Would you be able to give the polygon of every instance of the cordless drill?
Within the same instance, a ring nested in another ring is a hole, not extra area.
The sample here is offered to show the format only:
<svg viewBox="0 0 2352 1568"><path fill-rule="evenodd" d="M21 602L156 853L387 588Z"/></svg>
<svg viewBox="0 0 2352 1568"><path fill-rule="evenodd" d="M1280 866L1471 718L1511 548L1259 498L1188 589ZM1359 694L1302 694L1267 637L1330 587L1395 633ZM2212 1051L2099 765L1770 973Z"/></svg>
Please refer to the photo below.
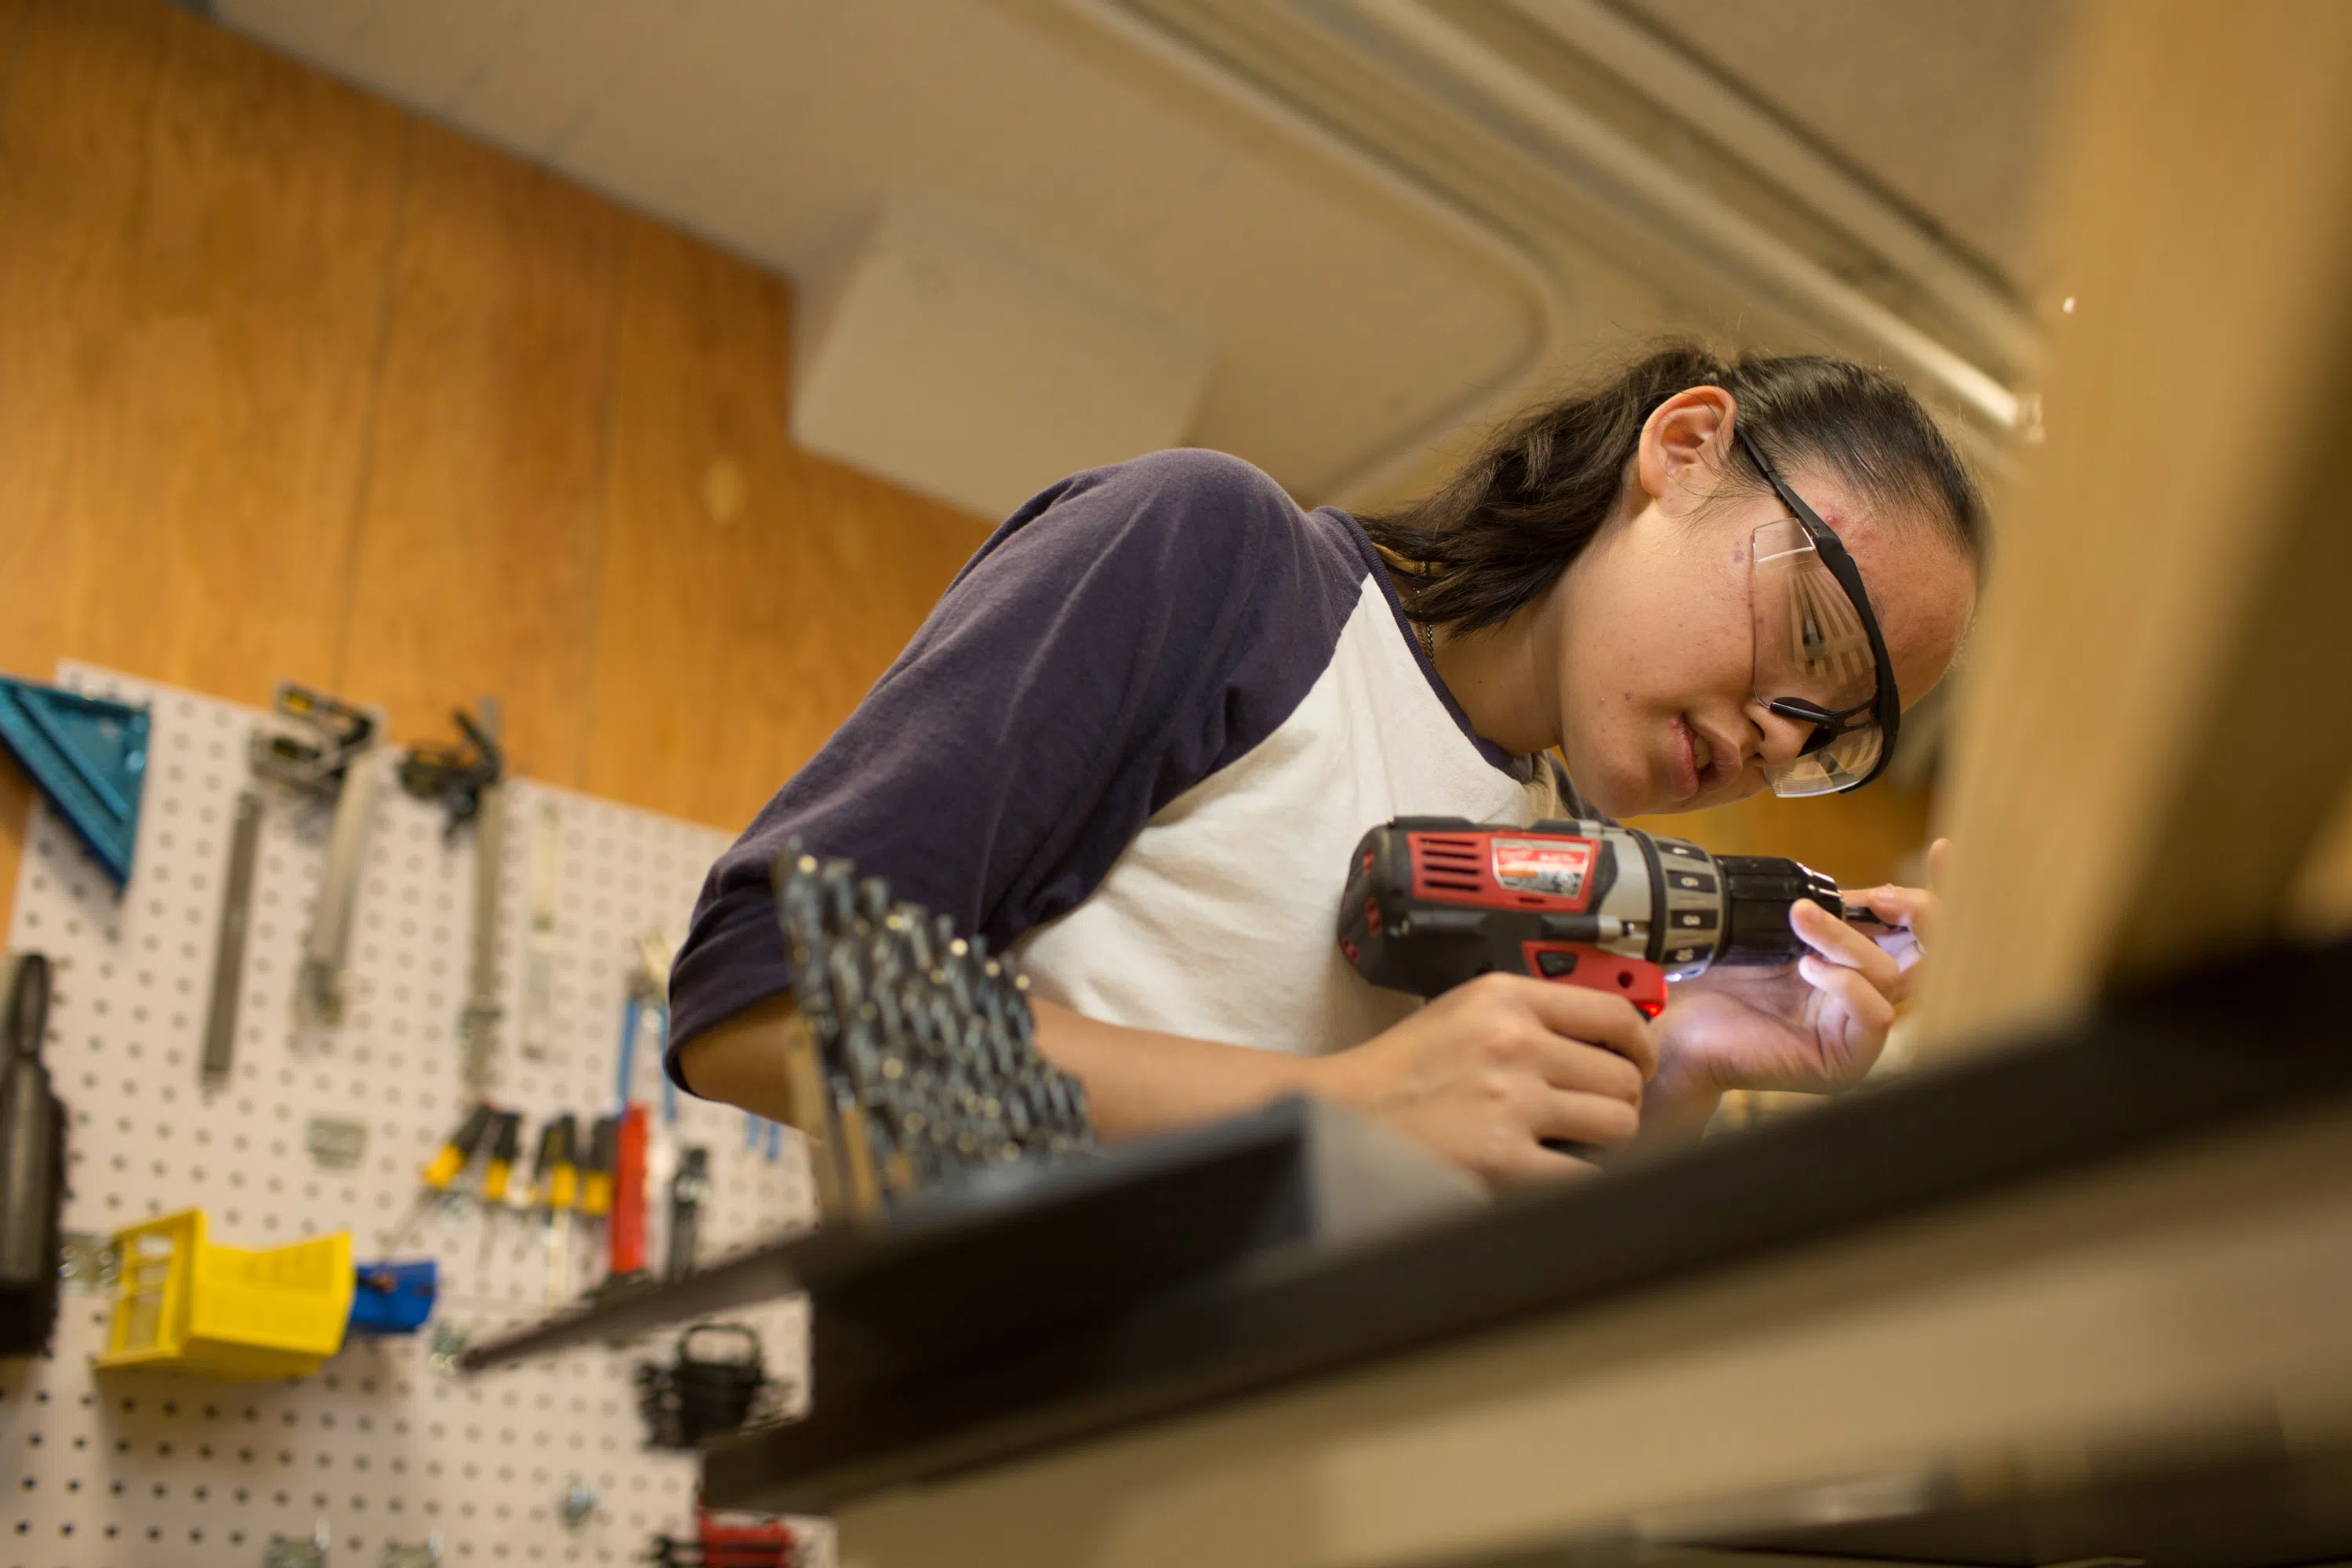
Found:
<svg viewBox="0 0 2352 1568"><path fill-rule="evenodd" d="M1791 906L1809 900L1842 920L1847 911L1835 883L1798 862L1784 858L1716 856L1689 842L1589 820L1546 820L1523 829L1481 826L1455 817L1398 818L1366 834L1356 849L1339 913L1339 947L1371 984L1427 997L1489 972L1520 973L1624 996L1651 1017L1665 1005L1667 981L1691 978L1716 964L1780 965L1807 951L1790 925Z"/></svg>

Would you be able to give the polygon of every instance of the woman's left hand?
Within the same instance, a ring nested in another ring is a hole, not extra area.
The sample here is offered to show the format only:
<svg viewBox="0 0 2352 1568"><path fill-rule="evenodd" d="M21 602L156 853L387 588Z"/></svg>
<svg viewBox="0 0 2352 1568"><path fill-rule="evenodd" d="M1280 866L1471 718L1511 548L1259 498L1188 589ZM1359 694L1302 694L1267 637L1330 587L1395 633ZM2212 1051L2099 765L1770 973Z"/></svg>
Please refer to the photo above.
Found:
<svg viewBox="0 0 2352 1568"><path fill-rule="evenodd" d="M1879 1058L1898 1005L1915 992L1941 909L1932 890L1890 886L1843 892L1848 907L1866 909L1892 930L1874 937L1808 902L1791 909L1791 928L1811 951L1784 969L1721 968L1680 984L1656 1024L1660 1064L1643 1105L1645 1124L1705 1114L1722 1092L1738 1088L1823 1092L1859 1080ZM1939 840L1928 851L1929 881L1939 882L1948 841Z"/></svg>

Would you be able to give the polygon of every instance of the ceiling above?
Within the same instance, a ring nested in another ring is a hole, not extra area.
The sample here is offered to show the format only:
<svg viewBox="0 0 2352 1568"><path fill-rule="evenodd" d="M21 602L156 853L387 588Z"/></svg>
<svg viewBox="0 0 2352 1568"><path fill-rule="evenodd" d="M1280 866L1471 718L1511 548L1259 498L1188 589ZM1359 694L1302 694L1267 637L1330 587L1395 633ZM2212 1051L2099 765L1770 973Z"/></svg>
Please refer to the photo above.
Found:
<svg viewBox="0 0 2352 1568"><path fill-rule="evenodd" d="M1472 389L1524 366L1538 306L1529 287L1474 229L1277 141L1259 123L1049 8L1037 15L973 0L219 0L220 20L802 280L823 269L895 191L942 200L1062 269L1146 302L1211 344L1214 357L1190 438L1244 454L1302 494L1329 494Z"/></svg>
<svg viewBox="0 0 2352 1568"><path fill-rule="evenodd" d="M1377 499L1427 483L1468 433L1633 337L1679 326L1763 346L1827 349L1888 364L1981 436L2007 426L2033 357L2015 279L2031 279L2030 198L2055 42L2039 0L1644 0L1637 12L1580 0L213 0L222 22L727 247L815 290L890 204L913 199L1019 246L1038 270L1160 321L1208 356L1185 438L1244 455L1308 500Z"/></svg>
<svg viewBox="0 0 2352 1568"><path fill-rule="evenodd" d="M2083 7L2075 0L1625 0L1643 20L1787 118L2021 288L2037 285L2042 274L2035 202L2067 40Z"/></svg>

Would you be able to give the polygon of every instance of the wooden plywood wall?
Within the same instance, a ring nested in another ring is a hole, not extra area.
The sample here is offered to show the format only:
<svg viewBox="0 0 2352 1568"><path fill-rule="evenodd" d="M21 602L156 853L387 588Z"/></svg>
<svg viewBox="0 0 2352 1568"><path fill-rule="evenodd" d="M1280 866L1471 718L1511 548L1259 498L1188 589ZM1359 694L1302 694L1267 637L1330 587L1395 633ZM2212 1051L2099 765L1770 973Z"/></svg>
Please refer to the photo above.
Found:
<svg viewBox="0 0 2352 1568"><path fill-rule="evenodd" d="M284 677L387 708L398 736L446 735L451 708L500 696L513 764L528 775L723 826L739 826L863 696L985 532L984 523L793 450L786 434L791 298L772 276L152 0L0 0L0 670L44 678L62 655L258 704ZM0 769L0 890L11 887L27 796L14 769Z"/></svg>

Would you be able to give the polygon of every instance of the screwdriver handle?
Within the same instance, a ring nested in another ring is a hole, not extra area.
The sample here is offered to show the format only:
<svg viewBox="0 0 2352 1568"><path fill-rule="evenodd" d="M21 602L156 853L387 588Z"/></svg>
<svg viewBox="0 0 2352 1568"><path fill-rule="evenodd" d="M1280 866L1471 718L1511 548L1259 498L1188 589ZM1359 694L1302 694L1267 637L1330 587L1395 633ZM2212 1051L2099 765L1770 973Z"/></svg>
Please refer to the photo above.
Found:
<svg viewBox="0 0 2352 1568"><path fill-rule="evenodd" d="M10 991L3 1037L6 1055L37 1058L41 1052L50 999L51 975L47 955L38 952L27 952L19 960Z"/></svg>
<svg viewBox="0 0 2352 1568"><path fill-rule="evenodd" d="M566 1112L551 1121L547 1140L551 1152L549 1168L538 1194L551 1215L572 1209L578 1198L578 1176L575 1148L577 1132L575 1117Z"/></svg>
<svg viewBox="0 0 2352 1568"><path fill-rule="evenodd" d="M434 1191L444 1191L474 1158L485 1142L497 1113L487 1104L477 1104L454 1135L445 1143L424 1171L423 1184Z"/></svg>
<svg viewBox="0 0 2352 1568"><path fill-rule="evenodd" d="M51 1252L55 1214L60 1199L60 1117L47 1068L39 1058L49 998L49 967L46 955L27 952L17 964L5 1020L6 1052L0 1059L0 1286L18 1294L53 1287L58 1267Z"/></svg>
<svg viewBox="0 0 2352 1568"><path fill-rule="evenodd" d="M597 1119L592 1128L588 1152L580 1171L579 1211L589 1219L602 1219L611 1213L614 1196L614 1174L618 1131L618 1118L609 1116Z"/></svg>
<svg viewBox="0 0 2352 1568"><path fill-rule="evenodd" d="M542 1125L536 1142L530 1185L526 1192L515 1200L520 1206L530 1206L545 1197L550 1174L555 1163L556 1123L551 1120Z"/></svg>
<svg viewBox="0 0 2352 1568"><path fill-rule="evenodd" d="M646 1193L647 1127L646 1107L632 1103L619 1121L615 1147L614 1205L608 1233L609 1268L612 1278L622 1279L643 1272L646 1268Z"/></svg>
<svg viewBox="0 0 2352 1568"><path fill-rule="evenodd" d="M521 1116L519 1111L496 1112L497 1124L490 1154L482 1184L481 1196L486 1202L496 1203L505 1200L511 1175L512 1166L520 1152Z"/></svg>

